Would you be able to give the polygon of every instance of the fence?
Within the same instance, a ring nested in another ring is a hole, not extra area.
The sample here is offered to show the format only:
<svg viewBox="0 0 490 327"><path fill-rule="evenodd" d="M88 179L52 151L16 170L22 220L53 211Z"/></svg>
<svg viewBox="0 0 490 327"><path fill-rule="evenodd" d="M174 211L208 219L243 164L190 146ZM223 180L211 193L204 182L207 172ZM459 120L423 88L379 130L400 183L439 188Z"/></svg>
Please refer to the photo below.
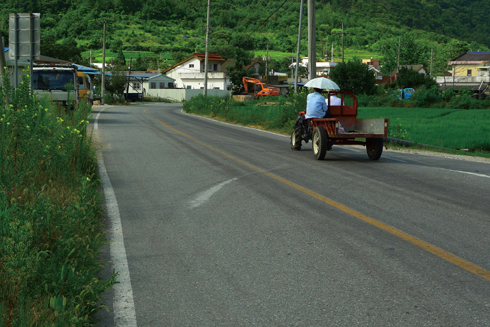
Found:
<svg viewBox="0 0 490 327"><path fill-rule="evenodd" d="M199 94L203 94L205 90L201 89L149 89L146 95L153 97L165 98L174 100L179 101L189 101L193 97ZM231 96L231 91L222 90L218 89L208 89L207 92L208 96L228 97Z"/></svg>

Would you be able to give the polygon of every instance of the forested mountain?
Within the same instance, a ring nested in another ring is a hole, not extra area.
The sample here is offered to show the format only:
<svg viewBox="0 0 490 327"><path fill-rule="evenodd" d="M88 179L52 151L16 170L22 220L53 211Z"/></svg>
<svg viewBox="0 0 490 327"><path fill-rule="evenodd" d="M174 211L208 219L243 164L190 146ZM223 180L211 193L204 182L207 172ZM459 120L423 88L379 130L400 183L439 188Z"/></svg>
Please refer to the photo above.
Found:
<svg viewBox="0 0 490 327"><path fill-rule="evenodd" d="M434 52L434 70L441 73L445 68L448 60L466 51L488 50L490 46L490 0L316 0L317 58L323 58L324 53L329 55L332 44L337 58L340 51L341 37L338 33L343 22L346 33L344 41L346 49L360 55L373 54L380 58L387 69L393 66L393 56L397 56L399 36L401 39L400 64L422 64L429 65L431 48ZM82 0L75 2L67 0L5 0L0 7L0 27L6 37L8 29L8 14L14 12L41 12L42 39L51 44L72 45L76 42L81 51L94 50L99 53L102 46L102 18L108 21L107 38L108 48L115 53L119 51L148 51L156 54L157 65L168 65L197 51L204 51L207 0ZM274 56L291 57L296 50L300 0L211 0L211 25L210 49L226 58L236 56L236 48L263 54L267 47ZM307 8L305 0L303 26L302 55L307 54Z"/></svg>

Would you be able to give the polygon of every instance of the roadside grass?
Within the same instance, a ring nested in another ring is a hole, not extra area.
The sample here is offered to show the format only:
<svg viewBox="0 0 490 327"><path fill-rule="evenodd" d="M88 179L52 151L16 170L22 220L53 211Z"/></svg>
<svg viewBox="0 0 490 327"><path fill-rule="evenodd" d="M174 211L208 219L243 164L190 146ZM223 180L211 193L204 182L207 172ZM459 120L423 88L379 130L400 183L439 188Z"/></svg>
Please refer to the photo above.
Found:
<svg viewBox="0 0 490 327"><path fill-rule="evenodd" d="M24 76L21 86L15 90L11 89L7 75L0 88L0 326L92 326L95 322L94 314L104 306L100 304L102 294L116 283L116 272L106 281L100 275L102 264L98 259L100 250L107 241L103 232L100 181L98 176L96 154L93 148L91 136L87 134L86 129L92 108L85 101L74 111L57 110L48 100L30 95L28 78Z"/></svg>
<svg viewBox="0 0 490 327"><path fill-rule="evenodd" d="M400 108L378 107L374 108L360 107L358 111L358 118L364 119L371 118L389 118L389 137L413 142L418 149L424 149L421 145L428 145L442 148L429 150L451 153L486 157L490 157L490 127L487 122L490 121L490 110L435 109L419 108ZM255 100L246 102L238 102L230 98L203 97L205 96L199 95L184 103L184 111L194 114L202 115L224 121L247 126L252 126L267 130L289 135L299 112L305 110L307 92L302 92L287 98L282 96L275 98L273 103L270 99ZM401 147L391 143L390 147Z"/></svg>

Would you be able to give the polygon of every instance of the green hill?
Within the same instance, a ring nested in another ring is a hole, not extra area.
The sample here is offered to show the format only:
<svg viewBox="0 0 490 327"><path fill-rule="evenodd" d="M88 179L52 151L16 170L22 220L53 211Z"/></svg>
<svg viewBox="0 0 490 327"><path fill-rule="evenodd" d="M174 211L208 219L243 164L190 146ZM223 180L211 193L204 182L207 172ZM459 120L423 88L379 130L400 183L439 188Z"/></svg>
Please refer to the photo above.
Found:
<svg viewBox="0 0 490 327"><path fill-rule="evenodd" d="M440 73L446 68L448 60L466 51L488 50L490 46L490 2L486 0L359 0L316 0L317 42L317 58L323 58L324 54L330 55L332 44L334 48L334 58L338 60L341 53L341 35L337 34L343 22L346 33L344 38L346 58L359 57L375 57L388 67L391 59L398 50L398 38L401 37L401 64L430 64L430 51L434 51L434 71ZM204 52L207 1L183 0L83 0L76 2L65 0L39 0L27 2L12 0L8 0L0 6L0 27L6 37L8 29L8 14L12 12L41 12L42 39L68 45L76 41L83 56L84 63L88 63L91 49L93 60L98 60L102 47L102 19L107 21L107 47L115 55L122 49L127 60L131 55L135 61L141 55L139 63L150 62L150 68L165 68L195 52ZM284 66L296 52L300 1L213 0L211 4L210 35L210 50L226 58L234 57L236 47L264 56L268 43L271 57L282 61ZM307 12L305 3L301 49L302 56L307 54ZM59 53L58 57L64 59L64 53Z"/></svg>

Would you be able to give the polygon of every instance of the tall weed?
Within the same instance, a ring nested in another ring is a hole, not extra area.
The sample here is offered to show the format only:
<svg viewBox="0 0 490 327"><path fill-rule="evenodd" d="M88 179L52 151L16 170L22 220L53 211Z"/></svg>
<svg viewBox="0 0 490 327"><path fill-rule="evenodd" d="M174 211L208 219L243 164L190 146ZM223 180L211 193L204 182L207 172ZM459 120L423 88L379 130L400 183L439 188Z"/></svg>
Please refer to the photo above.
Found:
<svg viewBox="0 0 490 327"><path fill-rule="evenodd" d="M107 240L102 232L100 184L98 179L96 156L91 144L91 138L86 131L91 109L86 102L75 110L60 111L45 100L30 95L28 76L24 76L19 88L11 89L8 78L4 79L0 89L0 326L88 326L93 324L93 315L100 307L99 302L103 293L115 283L115 272L109 280L102 280L99 276L101 265L97 260L98 253Z"/></svg>

